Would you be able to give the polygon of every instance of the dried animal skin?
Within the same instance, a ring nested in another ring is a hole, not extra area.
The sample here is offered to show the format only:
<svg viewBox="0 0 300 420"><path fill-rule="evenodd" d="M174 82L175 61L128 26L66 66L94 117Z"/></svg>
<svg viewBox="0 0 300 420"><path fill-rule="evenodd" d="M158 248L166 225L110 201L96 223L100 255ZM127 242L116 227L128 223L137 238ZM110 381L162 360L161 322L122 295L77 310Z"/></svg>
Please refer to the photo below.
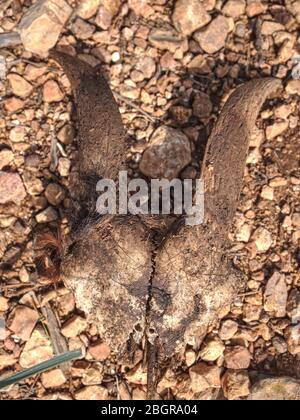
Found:
<svg viewBox="0 0 300 420"><path fill-rule="evenodd" d="M214 320L221 308L232 302L239 290L245 284L245 279L233 266L227 254L228 242L228 235L237 207L243 183L243 178L250 138L253 131L259 110L268 96L281 86L280 81L275 79L262 79L247 83L237 89L229 98L221 113L208 142L201 176L205 184L205 220L202 225L185 227L176 235L168 239L163 249L157 254L155 272L152 284L152 298L150 314L149 336L159 344L163 357L169 357L181 349L186 342L193 343L193 339L199 329Z"/></svg>
<svg viewBox="0 0 300 420"><path fill-rule="evenodd" d="M108 342L112 350L123 353L129 338L132 333L137 341L141 339L144 331L149 282L152 269L152 245L149 241L146 229L138 219L105 218L99 222L92 221L95 210L96 183L102 178L116 179L122 167L125 152L123 127L118 108L107 82L98 70L75 58L60 52L54 51L51 56L62 65L72 84L78 116L79 162L80 181L78 187L80 199L86 210L82 213L87 216L85 221L79 220L74 224L82 226L71 234L70 245L63 256L61 265L62 279L75 294L77 306L87 314L97 325L102 338ZM76 217L81 217L81 213Z"/></svg>
<svg viewBox="0 0 300 420"><path fill-rule="evenodd" d="M229 229L237 207L243 181L244 170L250 137L260 108L268 95L280 87L280 81L273 79L263 79L247 83L236 90L225 105L208 143L202 174L206 186L205 201L206 212L204 224L196 227L184 227L175 235L169 236L161 248L156 249L151 240L151 233L146 220L130 217L106 217L95 222L88 221L80 229L72 233L69 247L62 259L62 279L75 293L77 305L96 323L100 333L115 353L124 354L128 340L131 336L138 342L145 334L151 345L158 347L161 358L168 358L181 349L186 342L191 342L198 329L214 320L219 309L231 302L244 282L243 276L235 270L227 254ZM81 195L89 204L88 210L93 214L95 205L95 184L102 177L116 179L124 154L123 129L118 109L108 86L100 72L72 57L56 52L54 58L62 65L70 79L75 96L79 122L79 151L80 157Z"/></svg>

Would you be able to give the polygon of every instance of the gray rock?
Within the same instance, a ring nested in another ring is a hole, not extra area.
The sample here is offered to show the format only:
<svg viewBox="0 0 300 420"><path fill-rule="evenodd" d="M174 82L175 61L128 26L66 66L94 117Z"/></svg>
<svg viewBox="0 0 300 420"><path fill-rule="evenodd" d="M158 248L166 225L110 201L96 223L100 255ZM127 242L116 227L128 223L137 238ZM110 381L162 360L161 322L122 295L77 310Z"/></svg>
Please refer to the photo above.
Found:
<svg viewBox="0 0 300 420"><path fill-rule="evenodd" d="M209 95L206 94L202 92L199 92L195 97L193 104L193 115L199 118L200 119L209 117L212 112L213 108L212 102L211 101Z"/></svg>
<svg viewBox="0 0 300 420"><path fill-rule="evenodd" d="M300 324L296 324L298 325L294 325L290 326L285 330L284 334L288 347L288 352L295 356L300 354Z"/></svg>
<svg viewBox="0 0 300 420"><path fill-rule="evenodd" d="M294 379L289 377L282 377L280 378L269 378L261 379L253 386L251 394L248 399L251 400L300 400L300 381Z"/></svg>
<svg viewBox="0 0 300 420"><path fill-rule="evenodd" d="M277 336L272 339L272 344L274 347L277 353L282 354L286 353L288 349L287 345L285 341L282 337Z"/></svg>

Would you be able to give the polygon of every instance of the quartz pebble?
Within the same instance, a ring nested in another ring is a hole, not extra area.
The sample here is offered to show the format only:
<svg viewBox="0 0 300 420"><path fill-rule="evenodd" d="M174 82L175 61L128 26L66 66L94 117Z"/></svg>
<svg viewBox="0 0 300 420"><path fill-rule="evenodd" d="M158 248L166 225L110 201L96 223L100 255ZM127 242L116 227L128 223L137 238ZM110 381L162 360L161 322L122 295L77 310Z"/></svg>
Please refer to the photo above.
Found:
<svg viewBox="0 0 300 420"><path fill-rule="evenodd" d="M60 175L60 176L64 177L68 177L70 172L71 167L71 163L69 159L65 158L60 158L58 164L58 171Z"/></svg>
<svg viewBox="0 0 300 420"><path fill-rule="evenodd" d="M98 9L101 2L101 0L83 0L85 1L81 1L77 9L77 15L83 19L85 19L87 20L93 17L96 13Z"/></svg>
<svg viewBox="0 0 300 420"><path fill-rule="evenodd" d="M274 200L274 189L272 187L268 186L264 186L262 189L261 196L263 199L270 200L270 201Z"/></svg>
<svg viewBox="0 0 300 420"><path fill-rule="evenodd" d="M261 227L256 230L253 235L252 238L253 239L258 251L262 253L267 252L271 247L273 243L273 239L271 233L266 229Z"/></svg>
<svg viewBox="0 0 300 420"><path fill-rule="evenodd" d="M53 207L49 207L44 210L36 215L36 219L37 223L41 224L44 223L48 223L56 221L58 219L58 215L56 211Z"/></svg>

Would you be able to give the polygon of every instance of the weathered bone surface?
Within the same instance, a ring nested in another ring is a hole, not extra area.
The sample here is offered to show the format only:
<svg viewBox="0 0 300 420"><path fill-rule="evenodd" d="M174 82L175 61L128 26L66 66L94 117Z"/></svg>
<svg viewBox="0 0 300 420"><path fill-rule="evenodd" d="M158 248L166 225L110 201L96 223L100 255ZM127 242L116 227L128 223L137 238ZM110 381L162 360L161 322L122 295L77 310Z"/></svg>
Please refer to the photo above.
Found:
<svg viewBox="0 0 300 420"><path fill-rule="evenodd" d="M98 326L99 332L117 354L123 353L130 336L138 342L145 334L150 343L158 345L161 358L169 357L182 348L185 342L192 342L199 328L213 321L221 308L231 302L244 283L243 276L234 269L227 254L229 229L237 207L241 189L250 136L259 110L268 95L280 87L280 81L273 79L264 79L248 83L237 89L225 105L208 143L202 174L206 187L206 208L205 223L197 227L185 227L174 236L170 236L161 248L156 249L151 240L151 233L146 223L134 218L106 217L95 222L87 223L71 235L70 244L63 257L62 266L63 280L75 293L77 304ZM62 65L70 79L75 96L78 118L81 186L86 193L81 195L91 203L94 198L95 182L90 189L91 180L102 177L116 178L121 166L124 153L123 130L120 116L111 92L105 80L98 71L72 57L56 52L53 57Z"/></svg>
<svg viewBox="0 0 300 420"><path fill-rule="evenodd" d="M147 239L147 232L143 226L133 221L118 223L115 219L105 223L91 224L73 236L71 245L63 261L62 273L65 284L74 291L77 305L82 310L96 323L100 334L110 345L112 351L123 354L128 340L131 335L136 342L140 341L144 333L146 318L146 308L148 296L148 290L152 267L151 254L152 256L151 244Z"/></svg>

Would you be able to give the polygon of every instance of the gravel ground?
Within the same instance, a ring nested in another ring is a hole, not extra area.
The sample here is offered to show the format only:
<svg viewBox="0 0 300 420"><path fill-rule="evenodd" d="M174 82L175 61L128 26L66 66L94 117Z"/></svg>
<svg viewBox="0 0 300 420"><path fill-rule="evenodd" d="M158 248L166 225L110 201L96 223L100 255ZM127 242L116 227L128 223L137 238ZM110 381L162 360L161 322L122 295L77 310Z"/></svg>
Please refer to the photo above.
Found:
<svg viewBox="0 0 300 420"><path fill-rule="evenodd" d="M58 44L93 65L102 64L118 101L127 133L129 173L133 176L141 171L150 177L158 167L162 172L175 171L164 155L153 168L150 153L143 155L155 130L162 125L168 125L183 133L190 143L192 156L178 153L177 168L184 168L181 177L197 178L205 144L224 102L235 87L256 77L273 76L282 79L285 88L280 95L266 103L258 120L248 159L241 202L231 234L233 262L248 276L247 290L237 298L232 307L225 308L218 323L192 347L187 346L185 352L176 356L163 371L158 391L162 399L300 399L300 286L300 177L299 118L300 72L300 1L284 0L265 1L253 0L96 0L68 1L70 8L62 0L67 17L60 28L55 21L39 20L39 31L47 28L57 32ZM62 284L44 280L37 274L33 250L35 237L51 229L68 230L68 209L70 205L70 187L76 176L76 123L69 81L58 66L43 54L48 37L43 44L35 33L34 48L17 46L0 50L0 93L2 97L0 115L0 375L5 376L50 358L58 351L81 348L85 354L83 359L12 387L0 394L0 399L146 399L146 373L142 366L143 349L137 350L131 366L120 365L110 354L110 349L98 336L96 327L77 309L73 295ZM28 0L13 0L0 3L0 32L10 32L22 27L22 18L34 1ZM23 24L23 42L26 46L25 32L33 34L31 26Z"/></svg>

